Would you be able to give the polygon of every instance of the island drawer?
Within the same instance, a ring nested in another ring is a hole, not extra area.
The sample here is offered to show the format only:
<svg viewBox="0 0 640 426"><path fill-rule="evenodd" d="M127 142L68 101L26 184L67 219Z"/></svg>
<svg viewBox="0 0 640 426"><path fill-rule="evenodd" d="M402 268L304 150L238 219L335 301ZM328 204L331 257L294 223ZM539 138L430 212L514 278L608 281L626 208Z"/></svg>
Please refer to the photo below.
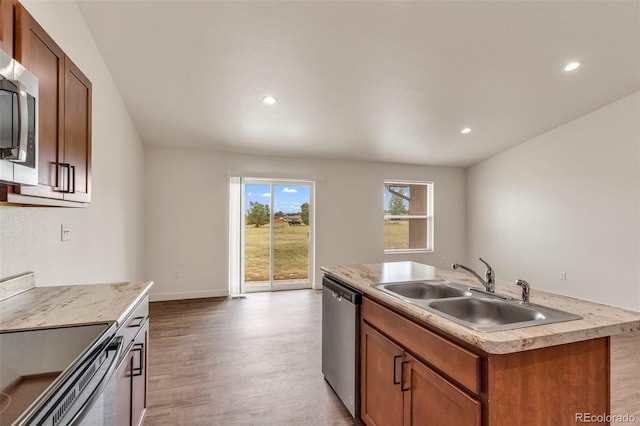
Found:
<svg viewBox="0 0 640 426"><path fill-rule="evenodd" d="M362 319L373 326L412 353L475 394L479 394L481 390L481 357L444 338L416 323L365 297L362 306Z"/></svg>

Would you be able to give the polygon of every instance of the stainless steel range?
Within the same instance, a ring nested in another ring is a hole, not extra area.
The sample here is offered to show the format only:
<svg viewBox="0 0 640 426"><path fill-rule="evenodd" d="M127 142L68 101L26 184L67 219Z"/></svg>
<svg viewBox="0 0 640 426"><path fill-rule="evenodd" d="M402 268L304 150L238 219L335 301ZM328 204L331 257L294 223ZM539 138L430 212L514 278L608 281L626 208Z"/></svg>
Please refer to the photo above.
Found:
<svg viewBox="0 0 640 426"><path fill-rule="evenodd" d="M116 324L112 322L84 325L0 332L0 426L13 425L96 425L115 424L115 419L110 419L109 415L115 412L115 385L111 379L121 350L121 338L115 337Z"/></svg>

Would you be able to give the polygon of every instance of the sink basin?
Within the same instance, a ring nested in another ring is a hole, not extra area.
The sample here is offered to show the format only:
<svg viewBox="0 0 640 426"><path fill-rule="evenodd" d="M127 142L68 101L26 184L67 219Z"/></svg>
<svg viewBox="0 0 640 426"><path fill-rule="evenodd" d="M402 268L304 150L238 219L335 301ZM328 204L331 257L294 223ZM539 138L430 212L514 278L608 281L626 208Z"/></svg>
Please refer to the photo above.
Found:
<svg viewBox="0 0 640 426"><path fill-rule="evenodd" d="M538 311L518 305L505 303L497 300L476 298L458 299L448 303L436 302L430 303L430 307L460 320L479 325L498 325L517 322L546 319L544 315Z"/></svg>
<svg viewBox="0 0 640 426"><path fill-rule="evenodd" d="M516 302L508 302L487 297L470 297L456 299L432 301L426 306L429 310L455 322L472 329L484 331L494 331L518 328L580 319L582 317L570 313L537 305L523 305Z"/></svg>
<svg viewBox="0 0 640 426"><path fill-rule="evenodd" d="M506 296L489 294L480 289L470 288L462 284L440 279L374 284L373 287L383 292L427 311L474 330L487 332L505 330L581 319L582 317L571 313L533 304L525 305Z"/></svg>
<svg viewBox="0 0 640 426"><path fill-rule="evenodd" d="M449 283L443 280L426 280L422 281L380 284L374 286L382 291L401 298L424 300L450 298L456 297L471 296L472 294L468 289L456 287Z"/></svg>

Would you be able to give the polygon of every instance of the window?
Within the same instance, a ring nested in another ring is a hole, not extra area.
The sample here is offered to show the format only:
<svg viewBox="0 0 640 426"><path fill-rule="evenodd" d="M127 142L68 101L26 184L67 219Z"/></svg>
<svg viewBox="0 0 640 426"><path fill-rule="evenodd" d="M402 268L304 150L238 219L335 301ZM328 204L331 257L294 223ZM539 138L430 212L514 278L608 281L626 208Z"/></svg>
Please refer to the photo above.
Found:
<svg viewBox="0 0 640 426"><path fill-rule="evenodd" d="M384 253L397 253L419 251L433 251L433 182L400 181L384 181Z"/></svg>

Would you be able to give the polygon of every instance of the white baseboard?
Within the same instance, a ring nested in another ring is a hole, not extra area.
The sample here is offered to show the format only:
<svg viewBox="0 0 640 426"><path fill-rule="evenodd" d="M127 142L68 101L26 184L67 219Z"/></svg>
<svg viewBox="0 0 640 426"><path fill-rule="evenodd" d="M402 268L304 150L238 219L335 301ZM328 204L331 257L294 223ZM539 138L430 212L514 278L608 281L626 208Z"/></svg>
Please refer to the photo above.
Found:
<svg viewBox="0 0 640 426"><path fill-rule="evenodd" d="M170 292L172 293L153 293L153 288L150 294L150 302L161 301L177 300L190 299L202 298L219 297L227 297L229 294L227 289L221 289L202 291Z"/></svg>

